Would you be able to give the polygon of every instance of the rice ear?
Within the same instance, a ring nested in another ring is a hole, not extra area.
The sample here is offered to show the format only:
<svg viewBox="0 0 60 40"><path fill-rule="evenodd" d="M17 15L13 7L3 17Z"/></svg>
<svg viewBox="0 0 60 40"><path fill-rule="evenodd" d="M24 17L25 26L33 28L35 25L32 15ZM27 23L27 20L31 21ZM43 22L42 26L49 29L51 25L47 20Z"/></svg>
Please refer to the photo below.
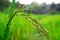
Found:
<svg viewBox="0 0 60 40"><path fill-rule="evenodd" d="M35 18L30 17L28 18L29 22L30 22L37 28L42 38L42 40L46 40L44 39L49 40L50 40L48 33L48 31L39 21Z"/></svg>

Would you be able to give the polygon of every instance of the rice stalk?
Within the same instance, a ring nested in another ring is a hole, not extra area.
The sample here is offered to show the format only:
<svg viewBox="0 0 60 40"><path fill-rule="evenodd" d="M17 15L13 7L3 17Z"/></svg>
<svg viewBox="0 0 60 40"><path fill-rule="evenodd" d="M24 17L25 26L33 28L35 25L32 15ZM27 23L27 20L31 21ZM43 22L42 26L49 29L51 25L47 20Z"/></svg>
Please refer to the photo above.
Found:
<svg viewBox="0 0 60 40"><path fill-rule="evenodd" d="M48 30L39 22L36 18L32 18L32 17L26 15L26 14L22 14L20 15L27 16L27 18L29 21L30 22L37 28L40 34L42 39L40 40L51 40L48 34Z"/></svg>
<svg viewBox="0 0 60 40"><path fill-rule="evenodd" d="M46 28L44 28L44 26L37 19L30 17L25 14L20 14L24 16L27 16L27 18L28 18L29 22L31 22L38 30L42 38L42 40L45 40L46 39L46 40L50 40L49 35L48 35L48 30ZM15 14L17 14L18 12L23 12L24 11L23 8L24 6L23 5L18 7L16 10L12 12L11 10L10 13L11 13L9 17L9 20L6 26L5 34L4 34L4 40L8 40L8 39L5 39L5 38L7 38L7 37L6 35L9 32L9 29L10 29L10 25L13 18L14 18ZM12 10L13 10L13 6L12 6ZM12 15L11 14L12 14ZM8 35L9 35L9 34Z"/></svg>

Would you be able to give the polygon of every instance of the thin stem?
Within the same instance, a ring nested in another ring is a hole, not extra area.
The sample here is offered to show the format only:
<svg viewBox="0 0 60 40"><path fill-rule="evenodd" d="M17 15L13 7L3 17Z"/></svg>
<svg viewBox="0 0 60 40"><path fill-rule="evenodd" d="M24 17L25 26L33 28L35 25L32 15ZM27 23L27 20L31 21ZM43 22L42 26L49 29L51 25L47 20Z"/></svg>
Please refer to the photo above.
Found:
<svg viewBox="0 0 60 40"><path fill-rule="evenodd" d="M2 40L6 40L7 36L8 36L7 33L8 32L9 32L10 28L9 30L10 26L9 26L16 13L21 12L19 11L17 12L15 12L10 18L6 26L6 29L4 33L4 39ZM7 38L7 40L8 40L8 39Z"/></svg>

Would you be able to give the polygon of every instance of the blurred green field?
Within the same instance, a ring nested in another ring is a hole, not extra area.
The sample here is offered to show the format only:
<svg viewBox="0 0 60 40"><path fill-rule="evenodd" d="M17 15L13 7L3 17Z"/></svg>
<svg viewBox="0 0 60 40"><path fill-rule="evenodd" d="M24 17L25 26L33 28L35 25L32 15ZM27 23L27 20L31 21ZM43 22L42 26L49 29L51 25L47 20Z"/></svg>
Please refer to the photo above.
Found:
<svg viewBox="0 0 60 40"><path fill-rule="evenodd" d="M11 40L14 40L13 38L14 36L15 40L19 40L21 39L22 40L40 40L40 37L38 32L34 25L32 25L32 23L27 20L26 17L19 16L15 16L12 21L11 24L10 28ZM41 24L45 26L43 27L47 27L45 28L48 29L49 33L48 33L51 38L51 40L60 40L60 15L49 15L43 14L45 15L31 15L31 16L36 18L36 19L40 20ZM6 25L8 21L8 14L0 13L0 40L2 40L4 35L4 30L5 32ZM22 39L23 38L25 39Z"/></svg>

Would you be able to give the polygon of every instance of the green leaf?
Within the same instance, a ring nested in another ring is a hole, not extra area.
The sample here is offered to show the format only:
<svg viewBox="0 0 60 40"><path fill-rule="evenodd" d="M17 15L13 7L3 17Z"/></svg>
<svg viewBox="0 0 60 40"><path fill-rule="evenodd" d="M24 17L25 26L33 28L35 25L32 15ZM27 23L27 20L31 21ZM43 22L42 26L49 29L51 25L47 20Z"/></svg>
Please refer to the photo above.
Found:
<svg viewBox="0 0 60 40"><path fill-rule="evenodd" d="M6 24L6 29L4 33L4 39L2 40L9 40L10 38L10 29L11 21L9 22L8 20L7 26ZM12 3L9 9L9 18L10 20L10 16L11 17L14 10L15 0L12 0Z"/></svg>
<svg viewBox="0 0 60 40"><path fill-rule="evenodd" d="M12 0L12 3L9 10L9 17L11 17L12 13L13 13L15 4L15 0Z"/></svg>

